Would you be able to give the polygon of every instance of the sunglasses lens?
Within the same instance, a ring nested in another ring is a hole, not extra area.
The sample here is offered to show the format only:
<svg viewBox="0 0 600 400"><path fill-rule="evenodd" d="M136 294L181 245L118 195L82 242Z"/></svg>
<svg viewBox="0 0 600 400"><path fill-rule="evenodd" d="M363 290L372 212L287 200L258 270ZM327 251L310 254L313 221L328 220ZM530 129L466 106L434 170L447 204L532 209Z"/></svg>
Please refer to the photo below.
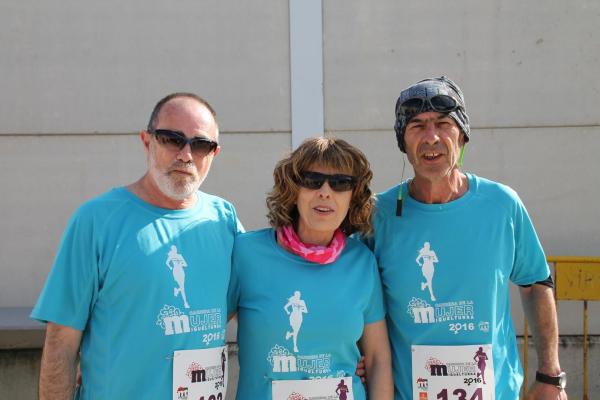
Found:
<svg viewBox="0 0 600 400"><path fill-rule="evenodd" d="M208 154L216 148L216 143L206 140L196 140L191 142L191 148L193 153L199 155L206 155Z"/></svg>
<svg viewBox="0 0 600 400"><path fill-rule="evenodd" d="M185 144L185 140L183 138L171 133L157 131L155 134L158 142L162 145L170 148L174 150L178 150L182 148Z"/></svg>
<svg viewBox="0 0 600 400"><path fill-rule="evenodd" d="M322 174L317 173L313 172L306 172L302 174L300 181L300 185L306 188L313 190L319 189L324 183L327 177Z"/></svg>
<svg viewBox="0 0 600 400"><path fill-rule="evenodd" d="M452 97L444 95L438 95L433 97L429 100L432 108L436 111L441 112L449 112L454 111L457 107L457 103Z"/></svg>
<svg viewBox="0 0 600 400"><path fill-rule="evenodd" d="M352 190L354 187L354 178L350 176L346 175L334 175L328 179L330 187L335 191L340 192Z"/></svg>
<svg viewBox="0 0 600 400"><path fill-rule="evenodd" d="M422 98L411 98L402 103L400 109L401 107L401 113L404 115L412 115L420 113L423 107L424 101Z"/></svg>

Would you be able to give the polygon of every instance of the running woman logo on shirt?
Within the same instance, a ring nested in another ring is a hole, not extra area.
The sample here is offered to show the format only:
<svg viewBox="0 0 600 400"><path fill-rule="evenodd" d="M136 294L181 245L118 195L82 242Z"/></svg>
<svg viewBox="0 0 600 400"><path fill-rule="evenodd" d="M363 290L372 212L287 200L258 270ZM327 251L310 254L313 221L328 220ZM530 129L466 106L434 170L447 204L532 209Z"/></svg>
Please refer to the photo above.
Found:
<svg viewBox="0 0 600 400"><path fill-rule="evenodd" d="M295 291L293 295L288 300L284 307L285 311L289 317L290 326L292 330L290 331L286 331L285 339L288 340L291 338L293 339L293 350L295 353L299 353L298 344L298 336L303 320L303 314L308 313L305 301L301 299L301 291Z"/></svg>
<svg viewBox="0 0 600 400"><path fill-rule="evenodd" d="M419 251L416 262L421 268L424 279L425 277L425 282L421 282L421 291L428 287L431 301L436 301L433 290L433 279L435 271L434 263L438 263L438 259L436 254L430 247L430 242L425 242L423 246Z"/></svg>
<svg viewBox="0 0 600 400"><path fill-rule="evenodd" d="M174 297L178 297L180 294L183 301L183 304L186 309L191 308L187 300L185 289L185 273L184 268L188 267L187 263L183 257L178 251L176 246L172 245L167 257L166 265L173 274L173 278L177 286L174 289Z"/></svg>

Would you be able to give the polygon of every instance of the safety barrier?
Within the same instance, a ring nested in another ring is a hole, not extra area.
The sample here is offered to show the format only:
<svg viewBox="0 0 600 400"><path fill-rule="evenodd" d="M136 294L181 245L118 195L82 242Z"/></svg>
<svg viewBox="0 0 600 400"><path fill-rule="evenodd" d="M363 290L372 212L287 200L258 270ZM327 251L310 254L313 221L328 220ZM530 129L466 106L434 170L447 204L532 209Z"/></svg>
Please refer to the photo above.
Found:
<svg viewBox="0 0 600 400"><path fill-rule="evenodd" d="M583 400L589 400L588 391L588 301L600 301L600 257L551 256L548 256L547 261L554 264L554 279L555 285L554 296L556 304L556 308L558 313L558 301L563 300L574 300L583 301ZM528 389L528 345L529 339L527 318L524 322L523 364L524 366L524 376L523 387Z"/></svg>

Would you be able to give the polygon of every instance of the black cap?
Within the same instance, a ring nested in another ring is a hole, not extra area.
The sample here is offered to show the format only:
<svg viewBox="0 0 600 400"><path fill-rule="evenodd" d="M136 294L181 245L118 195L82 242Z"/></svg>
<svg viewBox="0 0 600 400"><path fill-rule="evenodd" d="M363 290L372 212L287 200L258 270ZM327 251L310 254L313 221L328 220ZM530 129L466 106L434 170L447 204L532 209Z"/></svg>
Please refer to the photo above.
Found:
<svg viewBox="0 0 600 400"><path fill-rule="evenodd" d="M424 79L403 90L396 102L395 113L396 118L394 127L398 144L401 151L406 152L404 144L404 135L406 127L412 118L421 113L429 111L437 111L430 108L430 103L426 102L424 107L417 113L405 113L401 106L406 101L414 98L429 99L438 95L445 95L451 97L456 101L457 106L454 110L446 113L454 119L465 135L465 142L469 141L470 128L469 123L469 118L466 113L464 97L460 88L451 80L444 76L440 77Z"/></svg>

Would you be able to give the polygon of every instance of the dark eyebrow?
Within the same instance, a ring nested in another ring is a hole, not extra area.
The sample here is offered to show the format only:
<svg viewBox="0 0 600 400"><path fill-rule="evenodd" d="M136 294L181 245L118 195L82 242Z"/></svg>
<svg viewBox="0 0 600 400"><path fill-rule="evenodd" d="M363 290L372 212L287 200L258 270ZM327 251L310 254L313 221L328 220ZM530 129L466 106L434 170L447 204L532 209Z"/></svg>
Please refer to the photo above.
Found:
<svg viewBox="0 0 600 400"><path fill-rule="evenodd" d="M449 114L441 114L437 119L438 121L442 119L450 118L451 120L452 116L451 118Z"/></svg>
<svg viewBox="0 0 600 400"><path fill-rule="evenodd" d="M432 120L432 118L422 119L417 117L413 117L408 124L410 124L414 122L417 123L423 123L427 121ZM447 114L441 114L433 120L438 121L439 121L446 118L452 118Z"/></svg>

